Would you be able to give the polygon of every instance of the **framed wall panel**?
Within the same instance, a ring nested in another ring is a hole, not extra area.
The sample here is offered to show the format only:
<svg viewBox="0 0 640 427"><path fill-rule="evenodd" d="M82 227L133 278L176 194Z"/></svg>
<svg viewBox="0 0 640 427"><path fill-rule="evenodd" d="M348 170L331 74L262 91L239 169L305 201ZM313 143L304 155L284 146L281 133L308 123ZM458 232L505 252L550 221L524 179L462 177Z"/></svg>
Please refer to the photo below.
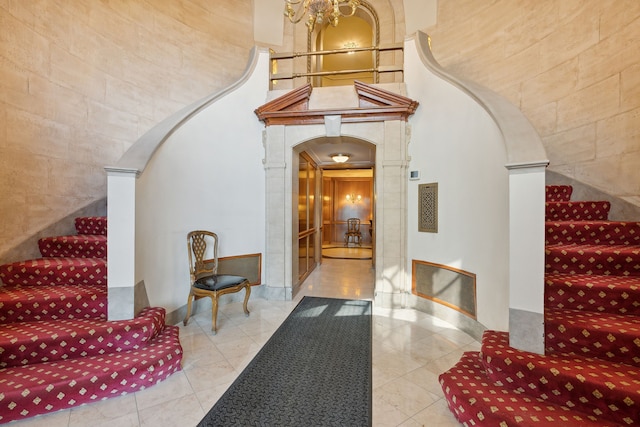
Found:
<svg viewBox="0 0 640 427"><path fill-rule="evenodd" d="M218 274L227 274L240 275L247 278L252 286L261 284L262 253L256 253L255 254L251 254L223 257L218 258Z"/></svg>
<svg viewBox="0 0 640 427"><path fill-rule="evenodd" d="M424 261L412 260L412 293L420 297L428 299L456 310L476 320L477 315L476 308L476 274L444 265Z"/></svg>

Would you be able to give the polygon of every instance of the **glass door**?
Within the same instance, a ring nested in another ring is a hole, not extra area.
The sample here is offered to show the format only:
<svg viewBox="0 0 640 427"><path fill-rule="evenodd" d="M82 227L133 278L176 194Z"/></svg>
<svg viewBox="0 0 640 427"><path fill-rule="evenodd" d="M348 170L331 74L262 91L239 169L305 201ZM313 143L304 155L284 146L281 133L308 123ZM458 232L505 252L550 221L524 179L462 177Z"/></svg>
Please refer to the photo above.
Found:
<svg viewBox="0 0 640 427"><path fill-rule="evenodd" d="M298 232L298 284L302 283L309 274L316 266L317 262L316 257L316 242L317 238L315 204L317 166L305 152L299 154L298 191L298 219L299 223Z"/></svg>

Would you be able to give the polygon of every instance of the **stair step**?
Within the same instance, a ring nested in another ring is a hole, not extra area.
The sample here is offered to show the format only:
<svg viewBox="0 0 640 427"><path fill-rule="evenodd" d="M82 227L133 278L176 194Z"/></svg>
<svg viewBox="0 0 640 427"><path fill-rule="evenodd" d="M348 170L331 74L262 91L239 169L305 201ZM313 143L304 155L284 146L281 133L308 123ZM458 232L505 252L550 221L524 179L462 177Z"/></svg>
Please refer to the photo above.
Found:
<svg viewBox="0 0 640 427"><path fill-rule="evenodd" d="M0 266L0 280L6 285L34 285L57 284L107 284L107 265L106 260L99 258L68 258L58 257L56 258L41 258L17 262Z"/></svg>
<svg viewBox="0 0 640 427"><path fill-rule="evenodd" d="M569 185L546 185L545 190L546 202L561 201L569 201L571 197L572 193L573 187Z"/></svg>
<svg viewBox="0 0 640 427"><path fill-rule="evenodd" d="M600 245L604 244L615 245L640 245L640 222L597 221L548 221L545 223L546 233L546 244L582 244L586 243Z"/></svg>
<svg viewBox="0 0 640 427"><path fill-rule="evenodd" d="M602 245L572 244L570 245L550 245L545 248L546 273L555 273L586 274L628 276L640 276L640 245Z"/></svg>
<svg viewBox="0 0 640 427"><path fill-rule="evenodd" d="M179 340L179 328L175 326L167 326L143 348L116 353L15 367L0 370L0 423L6 423L85 404L142 390L164 380L181 369L182 350Z"/></svg>
<svg viewBox="0 0 640 427"><path fill-rule="evenodd" d="M0 287L0 323L4 323L66 319L90 319L107 320L107 285L95 285L83 284L81 285L52 285L30 286L6 286Z"/></svg>
<svg viewBox="0 0 640 427"><path fill-rule="evenodd" d="M79 217L75 219L75 226L77 234L92 235L107 235L107 217L101 216L94 216L92 217Z"/></svg>
<svg viewBox="0 0 640 427"><path fill-rule="evenodd" d="M587 357L603 359L616 363L623 363L640 367L640 317L636 316L561 309L546 309L545 314L545 345L547 353L571 353Z"/></svg>
<svg viewBox="0 0 640 427"><path fill-rule="evenodd" d="M478 352L466 352L455 366L439 376L440 383L444 392L449 408L459 422L467 426L510 426L531 427L550 426L619 427L619 423L605 420L596 415L591 415L577 411L568 407L548 402L542 399L529 396L521 391L509 389L493 383L487 375Z"/></svg>
<svg viewBox="0 0 640 427"><path fill-rule="evenodd" d="M38 242L39 250L43 257L61 257L84 258L98 258L107 259L107 237L102 235L72 235L70 236L61 236L41 238Z"/></svg>
<svg viewBox="0 0 640 427"><path fill-rule="evenodd" d="M640 277L636 276L621 277L623 276L578 274L545 274L546 285L545 290L545 308L551 308L590 311L603 313L640 315Z"/></svg>
<svg viewBox="0 0 640 427"><path fill-rule="evenodd" d="M545 217L547 221L578 220L607 220L610 208L610 203L605 201L565 201L561 202L546 202L545 207Z"/></svg>
<svg viewBox="0 0 640 427"><path fill-rule="evenodd" d="M141 348L164 328L165 312L164 308L146 308L136 319L116 321L80 320L67 320L23 322L0 325L0 369L16 366L91 356Z"/></svg>
<svg viewBox="0 0 640 427"><path fill-rule="evenodd" d="M610 362L576 355L571 357L558 354L540 355L515 349L508 346L508 332L486 331L483 336L481 354L487 376L497 385L556 404L574 408L594 416L626 425L637 425L640 421L640 369L629 365Z"/></svg>

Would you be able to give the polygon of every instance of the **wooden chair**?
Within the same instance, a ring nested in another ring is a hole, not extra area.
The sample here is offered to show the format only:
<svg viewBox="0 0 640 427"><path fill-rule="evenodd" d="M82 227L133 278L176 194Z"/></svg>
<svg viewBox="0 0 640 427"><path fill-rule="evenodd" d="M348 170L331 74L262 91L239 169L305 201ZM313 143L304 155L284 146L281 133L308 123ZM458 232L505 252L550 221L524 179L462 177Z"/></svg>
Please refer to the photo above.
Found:
<svg viewBox="0 0 640 427"><path fill-rule="evenodd" d="M347 221L347 230L344 237L345 245L347 247L351 239L355 245L356 243L361 246L362 239L362 235L360 229L360 218L348 218Z"/></svg>
<svg viewBox="0 0 640 427"><path fill-rule="evenodd" d="M188 233L187 239L190 277L190 290L187 307L187 312L183 323L186 327L190 316L193 300L205 297L211 298L212 304L212 332L217 333L216 326L219 296L226 294L238 292L245 288L245 295L243 308L246 316L250 316L247 305L251 291L250 283L245 277L226 274L217 274L218 264L218 256L217 252L218 238L216 234L209 231L198 230ZM205 255L209 257L212 252L213 259L205 259Z"/></svg>

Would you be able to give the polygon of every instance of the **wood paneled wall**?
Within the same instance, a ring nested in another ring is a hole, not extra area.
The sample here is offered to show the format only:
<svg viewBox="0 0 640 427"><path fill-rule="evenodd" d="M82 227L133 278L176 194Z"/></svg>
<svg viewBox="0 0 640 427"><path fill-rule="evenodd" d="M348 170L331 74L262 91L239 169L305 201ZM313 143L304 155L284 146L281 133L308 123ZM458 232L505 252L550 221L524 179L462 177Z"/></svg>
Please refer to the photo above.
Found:
<svg viewBox="0 0 640 427"><path fill-rule="evenodd" d="M346 221L350 218L357 218L361 219L362 244L370 245L372 240L370 231L373 219L373 179L369 177L356 178L324 177L323 182L323 244L344 244L344 234L347 228ZM347 200L347 195L352 195L357 198L354 202ZM358 194L362 199L357 200Z"/></svg>

